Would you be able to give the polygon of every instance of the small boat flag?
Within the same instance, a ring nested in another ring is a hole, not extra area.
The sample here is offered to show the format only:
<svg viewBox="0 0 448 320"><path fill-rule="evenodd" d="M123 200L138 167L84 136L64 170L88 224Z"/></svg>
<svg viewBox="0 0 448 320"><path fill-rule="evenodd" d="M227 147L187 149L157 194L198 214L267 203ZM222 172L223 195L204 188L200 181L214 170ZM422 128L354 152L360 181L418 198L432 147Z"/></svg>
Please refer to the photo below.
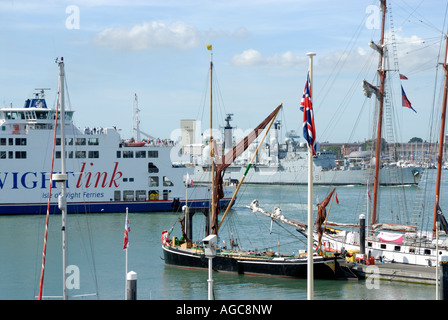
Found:
<svg viewBox="0 0 448 320"><path fill-rule="evenodd" d="M316 153L316 137L314 119L311 97L309 71L307 75L307 80L305 86L300 106L300 110L303 111L303 135L308 144L312 150L314 156Z"/></svg>
<svg viewBox="0 0 448 320"><path fill-rule="evenodd" d="M191 186L193 185L193 181L188 173L187 172L186 180L186 184L187 186Z"/></svg>
<svg viewBox="0 0 448 320"><path fill-rule="evenodd" d="M337 193L335 193L335 199L337 204L339 204L339 199L338 201Z"/></svg>
<svg viewBox="0 0 448 320"><path fill-rule="evenodd" d="M413 111L417 113L412 107L411 103L407 97L402 86L401 85L402 95L402 106L405 107L412 109Z"/></svg>
<svg viewBox="0 0 448 320"><path fill-rule="evenodd" d="M124 233L124 237L123 250L127 249L129 245L129 237L130 227L128 217L128 212L126 212L125 228Z"/></svg>
<svg viewBox="0 0 448 320"><path fill-rule="evenodd" d="M408 79L405 75L401 74L399 74L400 79L403 80L408 80Z"/></svg>
<svg viewBox="0 0 448 320"><path fill-rule="evenodd" d="M210 44L208 44L206 45L207 49L211 51L212 49L212 45Z"/></svg>

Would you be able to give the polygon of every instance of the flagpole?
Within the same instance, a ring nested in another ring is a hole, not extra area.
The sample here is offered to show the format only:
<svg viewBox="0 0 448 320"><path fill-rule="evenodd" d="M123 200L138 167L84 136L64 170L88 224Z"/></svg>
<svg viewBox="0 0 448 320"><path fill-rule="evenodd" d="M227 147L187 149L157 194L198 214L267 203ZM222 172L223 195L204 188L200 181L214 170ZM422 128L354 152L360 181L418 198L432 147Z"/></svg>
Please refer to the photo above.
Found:
<svg viewBox="0 0 448 320"><path fill-rule="evenodd" d="M128 265L128 252L129 242L128 238L127 241L125 251L125 298L127 301L127 283ZM128 230L127 232L128 226L128 207L126 207L126 214L125 227L125 231L128 234ZM130 237L129 236L129 235L126 236Z"/></svg>
<svg viewBox="0 0 448 320"><path fill-rule="evenodd" d="M312 208L313 200L313 179L312 175L313 167L313 146L308 143L308 224L308 246L307 250L308 254L307 269L307 300L314 300L314 284L313 280L314 276L313 271L313 206ZM313 57L317 54L310 52L306 54L309 56L310 87L310 98L314 97L313 86Z"/></svg>

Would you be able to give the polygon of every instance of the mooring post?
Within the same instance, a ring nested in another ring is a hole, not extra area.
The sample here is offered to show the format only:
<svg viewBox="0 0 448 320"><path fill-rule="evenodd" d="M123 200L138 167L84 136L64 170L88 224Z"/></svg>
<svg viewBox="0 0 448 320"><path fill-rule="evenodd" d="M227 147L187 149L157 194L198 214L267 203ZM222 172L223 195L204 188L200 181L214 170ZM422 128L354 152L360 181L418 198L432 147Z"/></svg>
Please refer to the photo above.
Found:
<svg viewBox="0 0 448 320"><path fill-rule="evenodd" d="M361 255L365 255L365 216L366 215L362 214L359 216L360 226L360 253Z"/></svg>
<svg viewBox="0 0 448 320"><path fill-rule="evenodd" d="M448 300L448 256L445 255L441 257L440 268L441 269L440 276L440 299L443 300Z"/></svg>
<svg viewBox="0 0 448 320"><path fill-rule="evenodd" d="M137 273L133 271L129 271L131 272L128 272L126 277L127 281L126 292L126 300L137 300Z"/></svg>

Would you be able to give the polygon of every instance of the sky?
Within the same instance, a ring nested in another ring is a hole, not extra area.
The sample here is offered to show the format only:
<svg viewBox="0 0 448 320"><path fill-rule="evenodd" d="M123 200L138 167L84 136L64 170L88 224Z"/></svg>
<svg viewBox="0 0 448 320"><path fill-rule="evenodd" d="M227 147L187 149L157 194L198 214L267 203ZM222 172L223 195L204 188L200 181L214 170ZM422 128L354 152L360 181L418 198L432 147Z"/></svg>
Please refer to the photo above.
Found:
<svg viewBox="0 0 448 320"><path fill-rule="evenodd" d="M283 106L279 119L282 124L282 135L294 129L301 137L302 117L299 107L309 65L308 52L316 52L313 62L313 100L317 141L338 143L362 141L371 138L374 115L374 98L365 98L361 84L364 79L375 85L377 80L378 54L368 46L370 41L379 42L381 32L379 2L369 0L226 0L153 0L28 1L0 0L0 101L3 106L19 106L39 88L51 88L46 94L48 105L53 106L56 99L58 69L54 59L64 57L70 109L75 110L75 124L80 127L118 127L123 138L132 138L134 97L138 97L140 129L154 137L175 139L182 119L202 120L202 132L209 128L209 79L210 53L213 52L213 123L214 128L223 127L226 113L234 114L232 124L243 131L253 128L282 102ZM388 44L391 91L392 119L384 122L394 124L394 141L405 142L415 136L429 141L434 138L436 126L431 121L439 118L443 72L438 62L443 61L444 45L441 41L444 34L447 3L439 0L393 0L388 14L386 40ZM417 113L401 106L401 84ZM399 80L399 73L407 76L408 80ZM212 44L213 50L207 51L206 44Z"/></svg>

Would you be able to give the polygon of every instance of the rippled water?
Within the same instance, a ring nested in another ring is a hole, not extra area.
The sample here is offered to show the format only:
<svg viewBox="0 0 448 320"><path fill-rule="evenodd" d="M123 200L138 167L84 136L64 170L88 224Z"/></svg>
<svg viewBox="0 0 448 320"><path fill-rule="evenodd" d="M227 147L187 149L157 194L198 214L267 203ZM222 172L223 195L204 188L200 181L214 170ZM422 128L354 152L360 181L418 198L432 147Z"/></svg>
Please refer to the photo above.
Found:
<svg viewBox="0 0 448 320"><path fill-rule="evenodd" d="M69 296L97 293L95 297L89 296L82 299L123 299L125 292L125 253L122 249L125 214L111 214L68 215L68 264L79 267L80 289L69 289ZM188 300L207 300L207 271L187 270L165 265L162 257L160 233L174 225L176 231L178 213L164 213L138 214L130 212L129 217L131 228L128 256L128 268L138 273L138 299L157 300L183 299ZM232 223L225 222L220 234L222 240L227 241L231 235L238 238L241 245L261 250L271 248L285 252L295 252L306 247L306 240L293 230L274 225L270 235L270 219L257 216L245 207L255 198L259 198L260 206L269 211L279 204L284 214L296 219L306 221L306 187L245 186L230 214ZM0 216L1 263L0 268L0 299L35 299L38 293L44 230L45 216ZM275 299L290 300L307 298L306 280L240 275L213 272L215 298L222 300L266 300ZM314 298L319 299L348 300L379 299L435 299L435 290L433 286L381 281L378 289L368 289L365 282L316 280ZM44 296L62 296L61 222L59 215L52 215L50 219L48 249L46 262ZM337 193L340 204L333 203L329 220L351 222L359 215L359 198L365 198L365 187L337 187ZM201 213L194 216L194 230L201 231L204 225ZM322 200L331 189L326 187L315 187L315 193ZM415 198L418 187L406 187L405 191L410 199ZM383 218L392 220L396 219L383 212ZM442 199L442 208L448 208L446 199ZM383 197L382 204L391 201ZM197 235L194 240L200 240L202 236Z"/></svg>

